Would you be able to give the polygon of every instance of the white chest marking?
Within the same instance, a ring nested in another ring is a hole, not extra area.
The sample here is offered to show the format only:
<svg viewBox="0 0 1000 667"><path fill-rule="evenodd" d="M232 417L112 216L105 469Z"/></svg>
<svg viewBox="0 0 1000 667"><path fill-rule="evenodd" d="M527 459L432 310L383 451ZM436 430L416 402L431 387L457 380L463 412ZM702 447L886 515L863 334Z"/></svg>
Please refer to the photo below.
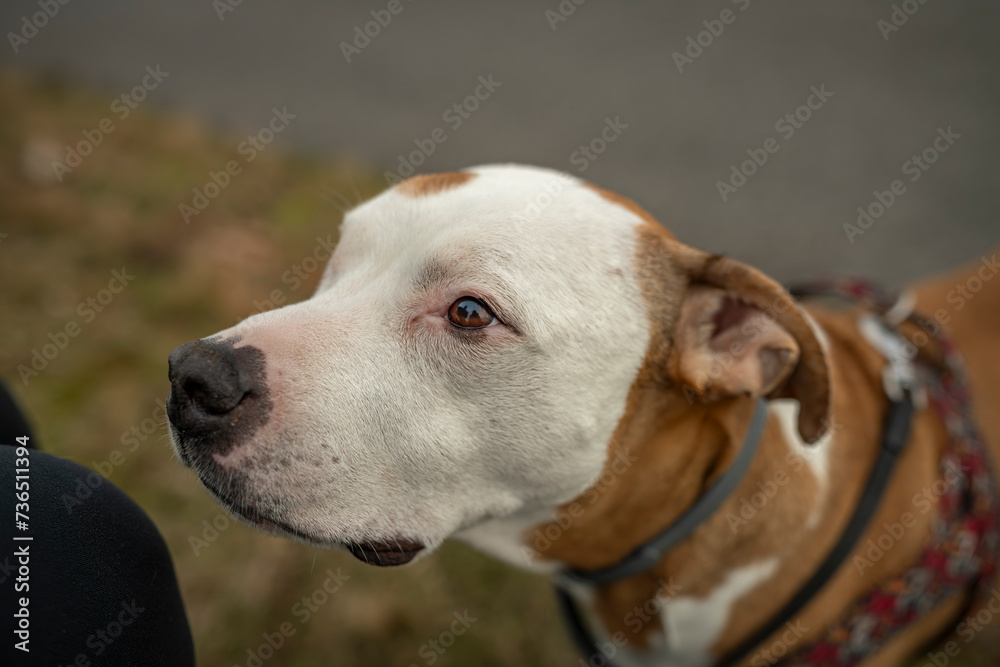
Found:
<svg viewBox="0 0 1000 667"><path fill-rule="evenodd" d="M781 427L782 433L792 453L802 458L815 476L821 488L824 489L828 481L831 444L834 434L833 429L829 429L819 440L812 444L805 443L799 434L797 425L798 421L799 405L798 401L793 399L774 399L769 402L769 408Z"/></svg>
<svg viewBox="0 0 1000 667"><path fill-rule="evenodd" d="M520 512L510 516L487 521L457 533L454 538L476 549L510 565L544 574L552 574L563 566L557 561L539 559L539 550L543 550L551 545L551 540L541 531L541 526L547 526L555 517L556 512L553 508Z"/></svg>
<svg viewBox="0 0 1000 667"><path fill-rule="evenodd" d="M778 421L791 453L799 457L805 462L817 480L818 488L814 506L806 524L807 529L815 528L823 509L828 489L830 459L835 429L831 427L819 440L812 444L805 443L800 437L797 426L799 407L798 401L791 399L776 399L769 402L769 409Z"/></svg>
<svg viewBox="0 0 1000 667"><path fill-rule="evenodd" d="M661 612L670 664L688 667L698 667L711 664L710 650L720 637L729 619L734 603L773 575L779 564L779 559L774 557L730 571L724 581L706 596L701 598L678 596L664 603Z"/></svg>

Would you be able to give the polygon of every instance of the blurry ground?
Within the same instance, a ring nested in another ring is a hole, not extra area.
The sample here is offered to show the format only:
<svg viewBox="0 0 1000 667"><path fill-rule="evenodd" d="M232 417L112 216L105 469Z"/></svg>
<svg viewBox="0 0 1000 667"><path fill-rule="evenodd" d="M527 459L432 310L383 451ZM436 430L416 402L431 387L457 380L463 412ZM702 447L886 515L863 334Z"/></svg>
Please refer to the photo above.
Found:
<svg viewBox="0 0 1000 667"><path fill-rule="evenodd" d="M305 270L321 239L335 239L343 205L381 190L382 174L351 164L292 157L271 146L248 164L238 150L242 135L207 132L201 124L181 115L157 116L144 107L121 120L109 110L108 93L82 93L51 78L41 80L5 73L0 84L0 369L35 421L43 448L104 472L150 513L171 547L193 628L201 666L244 665L265 634L290 621L296 632L266 665L318 666L323 665L577 665L557 618L547 584L453 545L413 567L390 571L367 568L345 554L322 552L231 524L215 535L202 524L220 520L220 510L170 452L159 405L167 393L166 357L177 344L225 328L251 313L277 289L289 302L307 297L320 272ZM54 181L50 163L108 116L116 127L61 183ZM240 161L242 172L187 225L177 208L231 160ZM311 596L337 568L351 578L306 621L293 610L302 596ZM127 287L98 311L86 299L99 295L117 269L136 276ZM37 376L17 372L51 341L68 341ZM428 642L452 643L446 633L457 612L478 619L439 657ZM997 662L968 648L951 666L986 667ZM81 332L68 340L60 335L72 321ZM292 278L297 271L306 279L300 287Z"/></svg>

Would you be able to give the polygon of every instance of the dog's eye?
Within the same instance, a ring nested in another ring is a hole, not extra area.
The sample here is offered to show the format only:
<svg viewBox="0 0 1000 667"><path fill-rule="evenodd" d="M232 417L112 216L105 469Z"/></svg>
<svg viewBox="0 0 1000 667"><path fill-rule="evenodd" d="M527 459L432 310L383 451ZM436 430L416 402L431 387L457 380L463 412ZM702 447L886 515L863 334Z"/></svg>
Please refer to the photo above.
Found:
<svg viewBox="0 0 1000 667"><path fill-rule="evenodd" d="M469 329L479 329L487 327L496 321L496 317L484 303L474 297L464 296L453 303L449 309L448 314L449 321L460 328Z"/></svg>

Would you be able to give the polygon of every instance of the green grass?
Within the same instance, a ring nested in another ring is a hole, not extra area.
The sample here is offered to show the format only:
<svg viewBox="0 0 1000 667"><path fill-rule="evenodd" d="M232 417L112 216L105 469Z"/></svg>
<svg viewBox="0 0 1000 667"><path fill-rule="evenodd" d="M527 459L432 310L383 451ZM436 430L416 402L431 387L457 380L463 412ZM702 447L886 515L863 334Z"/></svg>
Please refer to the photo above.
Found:
<svg viewBox="0 0 1000 667"><path fill-rule="evenodd" d="M245 665L250 651L288 622L295 631L265 666L388 665L489 665L578 665L557 616L548 584L453 544L410 568L387 570L368 568L346 554L322 551L263 535L231 522L214 536L203 527L224 515L188 471L171 454L159 405L167 394L166 359L173 347L232 325L257 310L254 304L279 289L290 303L307 297L322 271L314 271L298 290L282 280L282 275L316 250L317 238L335 237L342 216L338 201L356 202L382 189L378 172L347 163L323 163L287 155L272 146L259 155L188 225L177 208L236 154L241 137L212 134L193 118L156 116L143 107L122 121L62 182L54 181L50 163L108 115L112 95L80 92L55 80L30 78L0 72L0 235L0 328L0 369L34 420L44 449L89 466L111 468L108 476L148 512L169 543L193 629L200 666ZM82 328L38 376L22 383L18 369L72 321ZM136 278L88 323L77 311L78 304L100 293L116 271L124 268ZM351 578L305 622L294 605L321 587L331 569ZM454 614L466 611L478 620L441 656L424 646L450 627ZM979 645L966 649L955 667L983 667L996 664ZM126 435L135 426L141 435L138 445ZM196 555L192 539L206 539Z"/></svg>

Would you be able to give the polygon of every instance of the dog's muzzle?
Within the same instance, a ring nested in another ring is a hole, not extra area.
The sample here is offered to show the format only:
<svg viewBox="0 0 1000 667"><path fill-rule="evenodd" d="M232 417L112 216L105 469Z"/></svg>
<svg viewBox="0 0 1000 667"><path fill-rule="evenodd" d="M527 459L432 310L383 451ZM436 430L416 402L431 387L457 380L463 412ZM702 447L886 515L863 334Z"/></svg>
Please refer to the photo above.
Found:
<svg viewBox="0 0 1000 667"><path fill-rule="evenodd" d="M286 522L283 512L273 499L262 498L254 492L240 463L233 467L217 459L249 442L257 430L268 422L272 406L266 381L265 358L262 351L252 346L233 347L239 339L223 340L200 339L175 348L169 358L170 395L167 402L167 412L177 449L185 464L196 469L202 482L219 501L249 524L267 532L279 532L314 542L318 539ZM395 536L386 540L346 541L340 543L359 560L375 566L397 566L410 562L426 547L422 542Z"/></svg>

